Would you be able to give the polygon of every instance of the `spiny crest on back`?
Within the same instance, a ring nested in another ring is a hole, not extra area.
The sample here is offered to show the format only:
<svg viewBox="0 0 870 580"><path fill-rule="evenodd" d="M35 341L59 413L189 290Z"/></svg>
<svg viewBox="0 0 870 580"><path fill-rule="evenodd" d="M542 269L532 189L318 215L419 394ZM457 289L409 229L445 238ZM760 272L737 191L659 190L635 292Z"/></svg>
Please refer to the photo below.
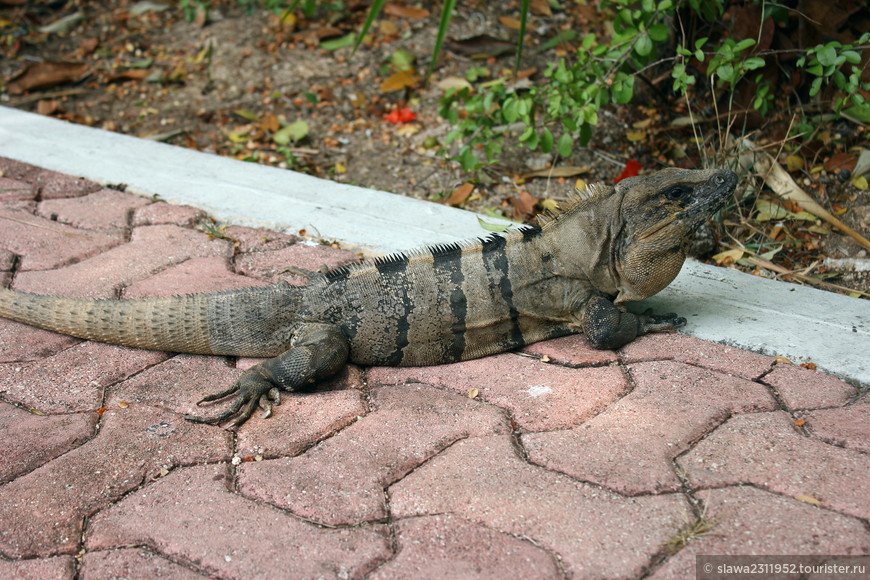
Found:
<svg viewBox="0 0 870 580"><path fill-rule="evenodd" d="M554 210L549 210L536 216L539 224L543 227L563 215L583 205L597 203L601 198L606 197L613 193L614 188L608 185L601 183L588 184L582 189L576 188L569 193L568 198L565 202L560 202L558 208Z"/></svg>

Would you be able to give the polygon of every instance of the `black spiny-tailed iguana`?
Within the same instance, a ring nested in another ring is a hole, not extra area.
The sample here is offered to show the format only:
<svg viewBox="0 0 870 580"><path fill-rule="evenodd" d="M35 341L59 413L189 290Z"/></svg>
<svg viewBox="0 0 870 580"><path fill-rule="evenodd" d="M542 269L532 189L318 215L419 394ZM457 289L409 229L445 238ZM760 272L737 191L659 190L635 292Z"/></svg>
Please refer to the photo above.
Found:
<svg viewBox="0 0 870 580"><path fill-rule="evenodd" d="M0 288L0 316L82 338L149 349L202 354L274 357L247 370L230 390L205 397L204 402L240 393L230 410L213 418L188 417L201 422L242 424L260 405L268 416L282 389L294 392L340 371L348 361L364 365L416 366L442 364L486 356L552 338L582 331L596 348L618 348L644 333L673 329L686 321L674 315L637 315L623 311L622 304L655 295L676 277L684 261L686 244L694 230L720 208L737 183L737 176L729 170L664 170L651 175L626 179L613 186L597 185L575 195L560 211L541 218L541 227L526 227L470 241L439 245L319 273L308 272L309 284L297 288L286 283L208 294L126 301L73 299L32 295Z"/></svg>

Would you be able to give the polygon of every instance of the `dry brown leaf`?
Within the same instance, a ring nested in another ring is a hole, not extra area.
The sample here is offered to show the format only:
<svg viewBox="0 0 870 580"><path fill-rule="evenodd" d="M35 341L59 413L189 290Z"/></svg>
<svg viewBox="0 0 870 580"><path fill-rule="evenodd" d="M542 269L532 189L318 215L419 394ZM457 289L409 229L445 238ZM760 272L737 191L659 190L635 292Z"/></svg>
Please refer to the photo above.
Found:
<svg viewBox="0 0 870 580"><path fill-rule="evenodd" d="M40 100L37 104L37 113L44 115L50 115L61 110L61 101L55 100Z"/></svg>
<svg viewBox="0 0 870 580"><path fill-rule="evenodd" d="M803 494L801 495L794 496L794 499L806 503L817 506L821 506L822 502L818 499L812 496Z"/></svg>
<svg viewBox="0 0 870 580"><path fill-rule="evenodd" d="M22 74L6 85L7 91L11 94L20 94L27 91L82 79L88 73L88 65L84 63L61 61L45 61L35 63L26 68Z"/></svg>
<svg viewBox="0 0 870 580"><path fill-rule="evenodd" d="M855 155L845 152L841 152L834 155L823 163L824 169L831 173L836 173L844 169L851 172L854 171L858 159Z"/></svg>
<svg viewBox="0 0 870 580"><path fill-rule="evenodd" d="M450 206L459 207L467 200L475 188L474 184L466 182L455 189L445 203Z"/></svg>
<svg viewBox="0 0 870 580"><path fill-rule="evenodd" d="M521 175L522 180L534 177L549 177L553 178L564 177L571 177L590 172L590 166L560 166L558 167L542 169L529 172Z"/></svg>
<svg viewBox="0 0 870 580"><path fill-rule="evenodd" d="M473 399L478 397L479 393L479 389L475 388L470 388L467 393L468 398L469 398Z"/></svg>
<svg viewBox="0 0 870 580"><path fill-rule="evenodd" d="M531 0L530 6L530 10L533 14L543 16L551 16L552 12L549 4L547 0Z"/></svg>
<svg viewBox="0 0 870 580"><path fill-rule="evenodd" d="M419 7L398 5L398 4L389 3L384 6L384 13L394 16L413 19L420 19L427 18L430 14L428 10Z"/></svg>
<svg viewBox="0 0 870 580"><path fill-rule="evenodd" d="M519 30L521 25L520 21L518 19L508 16L499 16L499 21L506 27L513 30Z"/></svg>
<svg viewBox="0 0 870 580"><path fill-rule="evenodd" d="M381 92L389 92L414 87L419 83L420 77L416 75L414 69L396 72L381 83L380 88Z"/></svg>
<svg viewBox="0 0 870 580"><path fill-rule="evenodd" d="M151 74L151 69L128 69L114 74L109 77L109 81L126 80L143 80Z"/></svg>
<svg viewBox="0 0 870 580"><path fill-rule="evenodd" d="M517 221L522 221L532 215L539 200L524 189L518 196L511 198L511 204L513 208L513 219Z"/></svg>
<svg viewBox="0 0 870 580"><path fill-rule="evenodd" d="M259 121L259 126L262 130L275 133L274 132L278 131L281 127L280 121L278 119L274 114L267 114Z"/></svg>

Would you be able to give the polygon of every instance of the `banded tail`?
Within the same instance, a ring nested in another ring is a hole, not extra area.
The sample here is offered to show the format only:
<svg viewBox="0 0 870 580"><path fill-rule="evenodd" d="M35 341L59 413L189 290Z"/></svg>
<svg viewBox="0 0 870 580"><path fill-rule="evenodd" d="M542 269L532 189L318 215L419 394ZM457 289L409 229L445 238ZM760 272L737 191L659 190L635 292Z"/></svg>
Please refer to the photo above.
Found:
<svg viewBox="0 0 870 580"><path fill-rule="evenodd" d="M0 316L30 325L84 339L139 348L187 353L250 356L274 356L286 349L286 337L276 337L272 333L280 308L286 308L296 295L286 283L273 286L249 288L206 294L132 300L82 299L36 295L0 288Z"/></svg>

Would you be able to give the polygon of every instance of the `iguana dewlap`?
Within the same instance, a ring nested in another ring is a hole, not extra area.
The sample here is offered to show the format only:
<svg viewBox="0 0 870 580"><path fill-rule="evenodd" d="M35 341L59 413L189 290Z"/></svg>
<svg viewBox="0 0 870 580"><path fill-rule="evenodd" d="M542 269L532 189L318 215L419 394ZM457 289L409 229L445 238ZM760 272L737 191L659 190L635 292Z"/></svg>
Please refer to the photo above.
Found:
<svg viewBox="0 0 870 580"><path fill-rule="evenodd" d="M576 194L561 210L540 218L540 227L525 227L468 241L434 246L344 267L325 273L308 273L308 285L297 288L286 283L208 294L126 301L75 299L39 296L0 288L0 316L85 339L150 349L203 354L274 357L247 370L230 390L204 398L211 401L236 392L240 395L230 410L216 417L192 419L216 424L234 417L233 426L246 421L259 404L269 413L280 389L296 391L336 373L349 362L365 365L417 366L441 364L483 357L551 338L582 331L595 348L617 348L645 333L676 328L686 321L673 314L654 316L626 313L621 305L657 294L675 278L684 262L686 245L694 230L717 211L736 186L737 176L729 170L664 170L651 175L626 179L615 185L596 185Z"/></svg>

